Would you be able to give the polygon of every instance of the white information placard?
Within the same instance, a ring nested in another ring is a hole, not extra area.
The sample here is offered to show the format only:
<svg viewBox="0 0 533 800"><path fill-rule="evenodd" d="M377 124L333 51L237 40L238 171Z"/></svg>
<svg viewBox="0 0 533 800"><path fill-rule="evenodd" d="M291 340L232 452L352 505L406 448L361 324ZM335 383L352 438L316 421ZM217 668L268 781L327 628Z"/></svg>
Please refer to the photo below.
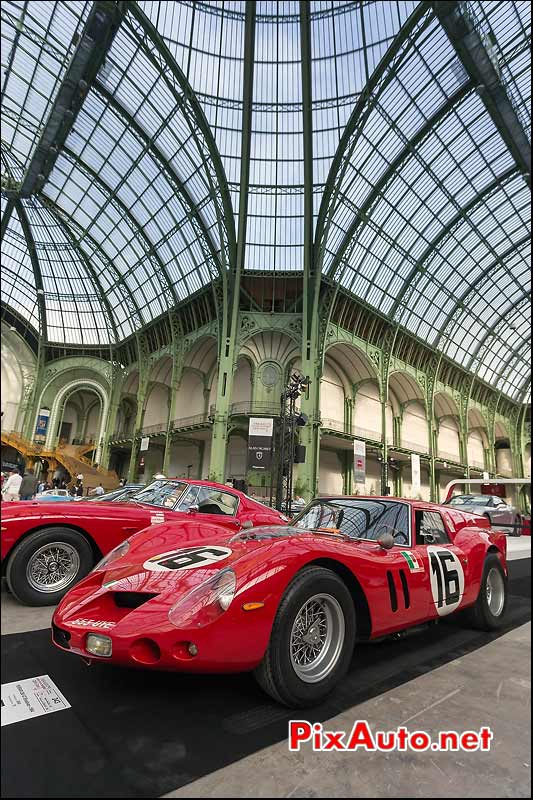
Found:
<svg viewBox="0 0 533 800"><path fill-rule="evenodd" d="M140 447L140 451L145 451L149 449L149 445L150 437L143 437L141 438Z"/></svg>
<svg viewBox="0 0 533 800"><path fill-rule="evenodd" d="M354 480L356 484L365 484L366 480L366 442L361 440L354 440Z"/></svg>
<svg viewBox="0 0 533 800"><path fill-rule="evenodd" d="M71 706L55 684L47 674L36 677L8 683L1 685L1 726L7 725L58 711L67 709Z"/></svg>

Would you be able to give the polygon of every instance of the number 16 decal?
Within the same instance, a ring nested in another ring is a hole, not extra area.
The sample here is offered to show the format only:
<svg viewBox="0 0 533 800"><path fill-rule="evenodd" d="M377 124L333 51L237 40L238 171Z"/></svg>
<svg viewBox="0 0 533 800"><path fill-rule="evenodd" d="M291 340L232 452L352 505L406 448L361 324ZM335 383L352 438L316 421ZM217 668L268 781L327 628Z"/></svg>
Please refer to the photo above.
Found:
<svg viewBox="0 0 533 800"><path fill-rule="evenodd" d="M430 564L430 575L431 589L434 605L439 616L443 616L451 613L456 610L460 603L464 592L464 571L459 559L455 553L443 547L429 546L427 548Z"/></svg>

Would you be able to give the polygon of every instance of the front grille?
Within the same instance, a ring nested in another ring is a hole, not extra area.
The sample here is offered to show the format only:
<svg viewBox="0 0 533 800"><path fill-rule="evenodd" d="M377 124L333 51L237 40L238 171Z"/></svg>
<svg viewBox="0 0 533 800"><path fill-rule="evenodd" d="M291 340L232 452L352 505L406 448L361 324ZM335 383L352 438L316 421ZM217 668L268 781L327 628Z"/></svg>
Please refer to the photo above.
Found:
<svg viewBox="0 0 533 800"><path fill-rule="evenodd" d="M154 593L132 592L114 592L113 594L115 603L117 607L134 609L139 607L157 595Z"/></svg>
<svg viewBox="0 0 533 800"><path fill-rule="evenodd" d="M52 624L53 638L56 643L63 648L70 649L70 642L71 634L67 631L63 630L53 623Z"/></svg>

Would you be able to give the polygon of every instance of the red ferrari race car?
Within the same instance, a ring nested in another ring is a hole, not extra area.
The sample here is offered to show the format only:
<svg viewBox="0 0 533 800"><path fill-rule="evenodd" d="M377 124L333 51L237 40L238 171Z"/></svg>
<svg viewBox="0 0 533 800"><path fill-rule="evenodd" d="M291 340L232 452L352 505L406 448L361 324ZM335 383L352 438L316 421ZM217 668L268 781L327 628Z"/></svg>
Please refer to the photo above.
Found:
<svg viewBox="0 0 533 800"><path fill-rule="evenodd" d="M28 501L2 504L1 567L11 591L18 600L29 605L53 605L107 553L132 534L158 523L200 519L203 524L216 521L219 526L234 533L244 527L259 525L283 525L288 521L286 517L230 487L204 481L166 480L155 481L124 502L99 502L53 503ZM173 544L178 545L182 529L177 529Z"/></svg>
<svg viewBox="0 0 533 800"><path fill-rule="evenodd" d="M347 673L356 640L374 639L433 622L457 610L468 609L469 623L487 629L497 628L505 615L507 597L506 534L493 532L485 518L422 502L358 497L314 501L286 527L259 527L234 534L218 525L203 526L199 520L182 523L179 538L174 525L159 525L124 542L63 598L53 617L52 636L56 646L87 659L124 665L190 672L233 672L253 670L261 686L277 701L295 708L319 703Z"/></svg>

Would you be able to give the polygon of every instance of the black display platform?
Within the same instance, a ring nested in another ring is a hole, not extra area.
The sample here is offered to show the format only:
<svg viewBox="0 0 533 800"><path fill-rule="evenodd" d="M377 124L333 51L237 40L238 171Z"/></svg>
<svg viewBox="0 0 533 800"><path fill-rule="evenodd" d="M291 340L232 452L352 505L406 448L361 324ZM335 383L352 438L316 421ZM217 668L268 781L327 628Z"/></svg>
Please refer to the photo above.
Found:
<svg viewBox="0 0 533 800"><path fill-rule="evenodd" d="M259 689L250 675L224 676L192 676L121 669L99 665L88 667L78 658L61 652L52 645L47 630L2 636L2 683L48 674L71 704L72 709L2 727L2 793L4 797L157 797L269 745L285 739L291 712L272 703ZM487 634L462 628L458 620L450 620L408 639L358 646L349 675L325 704L304 716L312 721L323 721L355 705L478 648L530 619L531 560L510 561L510 602L507 628L498 634Z"/></svg>

